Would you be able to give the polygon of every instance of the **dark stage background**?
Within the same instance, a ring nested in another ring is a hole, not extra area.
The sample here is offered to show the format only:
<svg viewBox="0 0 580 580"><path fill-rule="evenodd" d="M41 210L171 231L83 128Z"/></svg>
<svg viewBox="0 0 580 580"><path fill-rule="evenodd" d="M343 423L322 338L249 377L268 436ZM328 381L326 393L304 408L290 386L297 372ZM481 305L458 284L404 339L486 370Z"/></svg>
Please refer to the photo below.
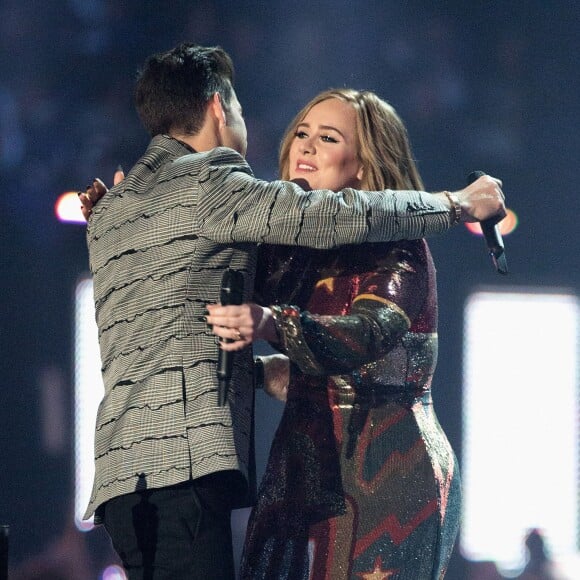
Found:
<svg viewBox="0 0 580 580"><path fill-rule="evenodd" d="M408 127L427 190L461 189L470 170L481 169L503 179L509 206L520 216L519 228L505 240L512 275L507 279L494 274L482 242L462 227L431 243L438 268L440 301L440 358L434 389L436 409L454 447L461 459L461 385L462 307L467 293L477 285L522 287L549 285L579 290L578 159L580 148L580 4L571 0L513 2L453 1L326 0L315 2L224 0L154 2L146 0L1 0L0 5L0 361L0 524L11 525L11 564L15 578L97 578L99 567L112 556L102 530L81 534L72 527L72 300L75 281L86 269L87 259L83 227L58 223L52 210L57 197L65 190L83 188L97 175L109 182L118 163L129 169L149 141L132 108L133 74L151 52L168 49L182 40L221 45L232 54L237 67L237 91L244 108L249 134L248 159L258 177L275 178L279 137L297 110L317 92L336 85L374 90L396 107ZM261 471L281 406L261 398L258 403L258 460ZM465 580L465 563L457 553L447 578Z"/></svg>

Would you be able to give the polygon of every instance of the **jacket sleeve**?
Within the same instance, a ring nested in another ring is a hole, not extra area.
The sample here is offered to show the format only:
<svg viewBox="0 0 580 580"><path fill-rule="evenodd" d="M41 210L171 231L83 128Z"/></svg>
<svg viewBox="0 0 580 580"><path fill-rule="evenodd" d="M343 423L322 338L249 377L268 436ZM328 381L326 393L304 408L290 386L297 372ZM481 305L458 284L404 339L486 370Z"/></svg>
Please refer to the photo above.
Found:
<svg viewBox="0 0 580 580"><path fill-rule="evenodd" d="M280 181L267 182L256 179L242 157L231 149L217 148L210 153L200 175L197 217L199 234L219 243L258 242L311 247L325 249L355 243L417 239L443 232L450 228L451 222L449 209L435 197L425 192L399 191L364 192L351 189L335 192L324 190L304 191L296 183Z"/></svg>
<svg viewBox="0 0 580 580"><path fill-rule="evenodd" d="M427 295L427 280L424 260L421 254L399 244L394 247L380 267L364 276L349 312L345 315L316 315L291 306L272 307L280 343L276 347L289 357L305 374L320 375L345 374L381 357L394 348L403 336L410 329L414 319L421 310Z"/></svg>

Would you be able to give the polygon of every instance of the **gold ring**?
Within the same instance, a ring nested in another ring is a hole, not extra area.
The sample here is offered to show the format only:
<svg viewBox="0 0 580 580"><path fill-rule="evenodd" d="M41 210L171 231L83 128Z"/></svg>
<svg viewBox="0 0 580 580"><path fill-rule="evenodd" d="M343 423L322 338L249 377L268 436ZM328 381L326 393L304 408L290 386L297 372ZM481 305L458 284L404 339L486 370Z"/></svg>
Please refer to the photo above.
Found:
<svg viewBox="0 0 580 580"><path fill-rule="evenodd" d="M236 333L235 340L238 341L242 340L242 336L239 330L240 329L236 329Z"/></svg>

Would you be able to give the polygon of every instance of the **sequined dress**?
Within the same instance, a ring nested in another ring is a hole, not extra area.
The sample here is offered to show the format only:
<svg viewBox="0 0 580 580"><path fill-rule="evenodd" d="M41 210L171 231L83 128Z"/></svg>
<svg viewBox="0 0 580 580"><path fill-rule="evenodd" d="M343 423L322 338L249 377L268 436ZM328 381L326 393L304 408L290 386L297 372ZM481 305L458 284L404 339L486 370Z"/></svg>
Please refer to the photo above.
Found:
<svg viewBox="0 0 580 580"><path fill-rule="evenodd" d="M301 264L291 264L298 254L289 249L281 261L285 267L265 285L264 299L271 298L274 291L304 308L281 305L275 313L283 349L293 362L288 398L259 491L258 502L250 517L242 562L241 578L256 580L318 580L367 579L426 580L443 578L451 554L459 525L460 483L456 458L434 412L430 390L437 357L437 304L435 270L427 244L421 240L343 248L333 252L302 251ZM285 277L294 267L295 281L291 286ZM290 287L298 289L289 297Z"/></svg>

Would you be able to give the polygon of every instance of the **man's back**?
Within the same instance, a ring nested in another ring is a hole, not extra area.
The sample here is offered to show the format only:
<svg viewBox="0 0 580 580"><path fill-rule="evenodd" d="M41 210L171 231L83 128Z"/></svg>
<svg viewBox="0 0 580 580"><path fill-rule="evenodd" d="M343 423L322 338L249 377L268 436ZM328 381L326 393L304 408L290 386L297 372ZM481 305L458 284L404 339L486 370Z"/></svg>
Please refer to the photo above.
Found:
<svg viewBox="0 0 580 580"><path fill-rule="evenodd" d="M229 406L217 407L215 368L219 349L202 320L206 303L218 301L222 273L228 266L246 272L248 280L253 280L256 250L255 244L220 245L198 234L197 198L199 175L207 154L192 154L177 141L166 137L157 137L124 181L104 197L90 223L88 236L105 392L97 420L96 443L96 481L89 512L110 497L137 490L162 487L224 469L238 469L247 474L252 395L249 373L250 351L237 356L232 388L236 393ZM243 374L245 389L236 388ZM187 163L173 162L187 154ZM246 298L252 290L248 283Z"/></svg>

